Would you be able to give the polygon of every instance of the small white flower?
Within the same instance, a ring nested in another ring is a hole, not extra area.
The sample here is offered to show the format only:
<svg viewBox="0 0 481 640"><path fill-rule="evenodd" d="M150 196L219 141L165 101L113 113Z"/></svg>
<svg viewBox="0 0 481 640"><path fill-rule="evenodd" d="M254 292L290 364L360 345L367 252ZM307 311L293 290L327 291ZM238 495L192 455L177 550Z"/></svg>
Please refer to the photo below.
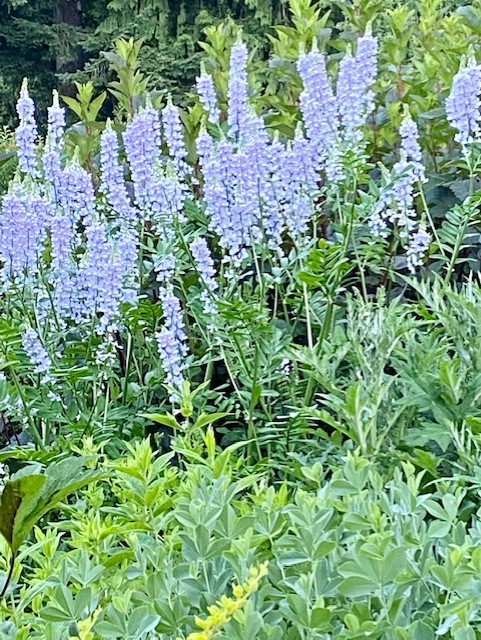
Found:
<svg viewBox="0 0 481 640"><path fill-rule="evenodd" d="M4 464L0 462L0 496L2 494L9 476L8 469Z"/></svg>
<svg viewBox="0 0 481 640"><path fill-rule="evenodd" d="M285 358L281 361L280 366L280 370L282 374L287 376L291 373L292 369L292 367L291 362L289 358Z"/></svg>

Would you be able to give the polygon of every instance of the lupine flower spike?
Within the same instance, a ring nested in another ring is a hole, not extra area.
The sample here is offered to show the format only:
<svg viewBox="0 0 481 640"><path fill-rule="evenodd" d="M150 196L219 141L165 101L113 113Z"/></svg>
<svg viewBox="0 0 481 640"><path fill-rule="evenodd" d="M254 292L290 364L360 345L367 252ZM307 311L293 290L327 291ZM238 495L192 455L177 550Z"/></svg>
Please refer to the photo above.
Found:
<svg viewBox="0 0 481 640"><path fill-rule="evenodd" d="M48 122L47 135L43 157L43 161L45 177L54 187L57 191L61 180L62 156L64 141L65 119L65 109L59 106L58 92L54 89L53 94L53 101L52 106L48 108Z"/></svg>
<svg viewBox="0 0 481 640"><path fill-rule="evenodd" d="M372 86L376 78L378 42L369 32L359 39L355 56L349 50L340 62L336 93L338 116L343 128L342 135L346 143L358 143L364 138L360 128L365 124L367 117L374 107L374 97Z"/></svg>
<svg viewBox="0 0 481 640"><path fill-rule="evenodd" d="M186 163L187 151L183 137L182 124L179 108L173 104L170 95L162 112L162 118L163 130L167 146L174 165L177 170L180 177L183 178L190 174L190 166Z"/></svg>
<svg viewBox="0 0 481 640"><path fill-rule="evenodd" d="M130 224L136 221L137 217L137 213L133 207L128 194L125 182L123 167L119 160L119 142L117 134L113 128L109 118L101 137L100 159L101 173L101 182L100 189L116 216L126 224Z"/></svg>
<svg viewBox="0 0 481 640"><path fill-rule="evenodd" d="M207 112L209 121L215 124L219 123L220 115L220 111L218 106L216 90L212 76L206 72L204 67L202 64L200 76L196 77L196 85L199 98L204 108Z"/></svg>
<svg viewBox="0 0 481 640"><path fill-rule="evenodd" d="M35 106L33 101L28 92L27 78L24 78L21 89L20 96L17 102L17 112L20 122L15 133L18 152L18 157L20 169L34 178L38 176L37 146L38 132L35 117Z"/></svg>
<svg viewBox="0 0 481 640"><path fill-rule="evenodd" d="M417 125L407 112L400 127L401 142L400 149L401 159L395 163L390 179L391 186L381 193L376 209L368 222L373 233L385 237L388 233L388 223L396 225L400 232L403 243L407 249L408 268L412 271L420 264L429 246L430 237L423 223L418 226L415 221L416 213L414 206L415 199L418 194L418 185L426 180L421 150L418 139L419 135Z"/></svg>
<svg viewBox="0 0 481 640"><path fill-rule="evenodd" d="M248 51L246 46L240 39L232 46L230 61L230 68L228 88L228 117L229 133L232 138L238 140L248 137L251 132L252 124L252 114L249 106L247 69Z"/></svg>
<svg viewBox="0 0 481 640"><path fill-rule="evenodd" d="M47 351L41 341L36 331L29 327L25 332L22 341L22 345L25 352L29 358L31 363L34 367L34 372L48 377L52 366L52 361Z"/></svg>
<svg viewBox="0 0 481 640"><path fill-rule="evenodd" d="M182 386L184 380L183 371L185 368L185 360L187 353L187 336L184 330L184 324L180 301L168 288L161 288L160 293L164 318L164 326L156 336L157 340L159 353L164 371L166 375L166 384L173 389L170 398L172 402L178 401L178 391Z"/></svg>
<svg viewBox="0 0 481 640"><path fill-rule="evenodd" d="M452 127L458 130L454 138L464 146L480 139L481 102L480 98L481 90L481 66L472 57L465 66L462 66L454 78L450 95L446 98L446 110L447 118Z"/></svg>
<svg viewBox="0 0 481 640"><path fill-rule="evenodd" d="M309 53L302 52L297 64L303 85L303 89L300 96L300 105L307 136L314 146L320 161L324 161L335 145L338 131L337 102L332 89L327 72L325 56L318 49L315 43L312 49Z"/></svg>
<svg viewBox="0 0 481 640"><path fill-rule="evenodd" d="M212 295L218 287L218 283L215 279L216 274L211 254L205 238L200 237L190 244L190 249L194 258L196 268L201 278L204 288L201 294L201 299L204 306L204 313L211 314L215 312L215 308L212 302Z"/></svg>

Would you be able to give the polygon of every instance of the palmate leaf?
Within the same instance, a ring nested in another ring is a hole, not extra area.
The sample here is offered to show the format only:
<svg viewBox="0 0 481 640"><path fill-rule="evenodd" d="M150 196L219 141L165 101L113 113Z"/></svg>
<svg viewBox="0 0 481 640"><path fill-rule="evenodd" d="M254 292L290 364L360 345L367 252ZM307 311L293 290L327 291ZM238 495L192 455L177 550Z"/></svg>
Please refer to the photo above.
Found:
<svg viewBox="0 0 481 640"><path fill-rule="evenodd" d="M11 477L6 483L5 488L0 499L0 531L9 544L13 554L15 555L33 527L48 511L55 507L70 494L92 482L105 476L104 471L87 470L84 465L91 458L85 457L69 458L50 464L45 471L38 465L33 465L25 468Z"/></svg>

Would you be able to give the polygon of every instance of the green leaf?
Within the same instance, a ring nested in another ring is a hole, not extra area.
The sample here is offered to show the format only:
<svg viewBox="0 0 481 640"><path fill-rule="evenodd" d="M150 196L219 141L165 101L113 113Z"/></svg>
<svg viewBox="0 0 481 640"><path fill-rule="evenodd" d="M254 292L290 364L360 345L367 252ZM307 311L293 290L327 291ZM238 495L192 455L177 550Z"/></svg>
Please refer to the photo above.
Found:
<svg viewBox="0 0 481 640"><path fill-rule="evenodd" d="M42 609L39 614L41 618L48 621L57 622L67 622L72 620L72 619L69 613L57 607L51 606L47 606Z"/></svg>
<svg viewBox="0 0 481 640"><path fill-rule="evenodd" d="M327 624L328 624L332 616L331 612L325 608L317 607L312 610L311 615L311 627L321 629Z"/></svg>
<svg viewBox="0 0 481 640"><path fill-rule="evenodd" d="M412 632L413 636L413 640L434 640L435 636L433 629L421 621L417 621L413 626Z"/></svg>
<svg viewBox="0 0 481 640"><path fill-rule="evenodd" d="M23 520L34 510L46 480L46 476L33 472L28 475L20 475L20 472L11 478L6 484L0 499L0 531L9 544L15 555L21 543L18 543L18 532L21 527ZM27 467L25 471L32 469Z"/></svg>
<svg viewBox="0 0 481 640"><path fill-rule="evenodd" d="M402 546L397 548L393 549L388 553L383 562L383 578L384 584L391 582L402 572L406 565L406 551Z"/></svg>
<svg viewBox="0 0 481 640"><path fill-rule="evenodd" d="M89 118L91 121L95 121L102 106L105 100L107 95L105 91L96 98L90 103L88 111Z"/></svg>
<svg viewBox="0 0 481 640"><path fill-rule="evenodd" d="M361 597L373 594L377 589L377 585L369 579L359 576L352 576L343 580L338 587L339 592L346 597Z"/></svg>
<svg viewBox="0 0 481 640"><path fill-rule="evenodd" d="M144 413L140 416L145 418L172 428L175 430L179 429L181 426L172 414Z"/></svg>
<svg viewBox="0 0 481 640"><path fill-rule="evenodd" d="M128 628L133 637L140 637L154 630L160 620L160 616L151 614L149 608L146 606L136 608L131 614L130 612Z"/></svg>
<svg viewBox="0 0 481 640"><path fill-rule="evenodd" d="M40 474L38 465L24 468L8 480L0 500L0 531L8 542L15 556L21 545L33 527L41 517L72 493L92 482L105 476L105 472L93 470L86 470L84 464L90 458L82 457L65 459L51 464L44 473Z"/></svg>
<svg viewBox="0 0 481 640"><path fill-rule="evenodd" d="M226 412L216 412L218 413L206 414L201 414L194 424L192 428L202 428L212 423L225 417L231 415Z"/></svg>
<svg viewBox="0 0 481 640"><path fill-rule="evenodd" d="M66 96L62 96L62 99L75 114L80 118L82 118L82 105L74 98Z"/></svg>

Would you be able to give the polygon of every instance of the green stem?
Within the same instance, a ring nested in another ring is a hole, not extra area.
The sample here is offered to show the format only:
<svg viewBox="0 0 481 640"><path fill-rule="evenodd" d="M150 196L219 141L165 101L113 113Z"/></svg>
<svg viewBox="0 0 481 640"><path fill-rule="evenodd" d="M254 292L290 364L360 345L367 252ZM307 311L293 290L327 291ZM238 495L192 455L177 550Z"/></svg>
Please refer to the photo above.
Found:
<svg viewBox="0 0 481 640"><path fill-rule="evenodd" d="M130 371L131 355L132 351L132 336L129 330L127 340L127 348L125 364L125 369L123 391L122 395L123 397L123 401L124 405L127 396L128 384L129 375Z"/></svg>
<svg viewBox="0 0 481 640"><path fill-rule="evenodd" d="M1 598L5 595L12 578L14 570L16 557L16 555L12 550L10 561L9 571L8 572L5 583L0 594L0 598Z"/></svg>
<svg viewBox="0 0 481 640"><path fill-rule="evenodd" d="M325 311L323 323L319 337L313 350L316 355L318 354L323 343L330 333L334 312L334 303L330 296L327 301L326 311ZM304 397L304 405L307 406L311 403L315 383L314 376L310 375Z"/></svg>
<svg viewBox="0 0 481 640"><path fill-rule="evenodd" d="M439 237L427 204L422 186L423 185L419 184L419 192L423 208L424 213L425 213L437 244L443 256L446 257L446 255L441 241Z"/></svg>
<svg viewBox="0 0 481 640"><path fill-rule="evenodd" d="M465 215L462 226L458 233L457 232L456 241L449 263L444 282L446 286L450 281L461 246L470 217L470 215Z"/></svg>
<svg viewBox="0 0 481 640"><path fill-rule="evenodd" d="M209 360L209 361L206 368L204 378L204 382L210 381L212 377L214 361L213 360Z"/></svg>
<svg viewBox="0 0 481 640"><path fill-rule="evenodd" d="M260 460L261 456L261 452L259 443L257 437L257 430L254 421L254 407L255 409L254 396L256 390L258 374L259 354L259 350L257 344L256 345L254 359L251 396L250 398L248 420L248 440L255 440L255 446ZM249 448L252 447L250 443Z"/></svg>
<svg viewBox="0 0 481 640"><path fill-rule="evenodd" d="M303 294L304 304L306 316L307 332L307 336L308 346L312 350L314 346L312 330L310 312L310 308L308 296L307 286L304 281L302 285L303 289Z"/></svg>
<svg viewBox="0 0 481 640"><path fill-rule="evenodd" d="M11 377L13 381L18 394L21 400L23 408L29 424L32 434L33 439L36 445L40 449L45 449L39 430L38 430L25 398L23 394L20 382L16 373L12 365L10 368Z"/></svg>

